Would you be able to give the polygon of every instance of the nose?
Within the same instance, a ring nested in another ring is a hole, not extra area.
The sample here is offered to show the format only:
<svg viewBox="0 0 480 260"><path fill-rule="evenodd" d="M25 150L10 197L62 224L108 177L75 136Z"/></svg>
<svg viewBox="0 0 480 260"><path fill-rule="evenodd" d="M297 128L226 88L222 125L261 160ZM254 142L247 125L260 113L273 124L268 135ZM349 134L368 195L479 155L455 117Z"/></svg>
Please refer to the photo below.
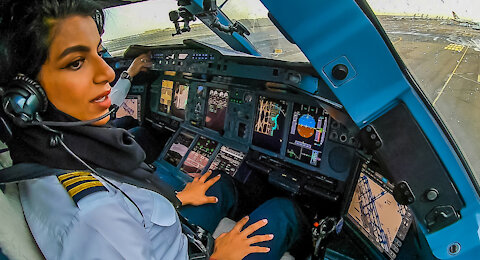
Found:
<svg viewBox="0 0 480 260"><path fill-rule="evenodd" d="M97 84L106 84L114 81L115 77L115 73L113 69L108 65L102 57L98 56L96 56L95 62L96 64L94 82Z"/></svg>

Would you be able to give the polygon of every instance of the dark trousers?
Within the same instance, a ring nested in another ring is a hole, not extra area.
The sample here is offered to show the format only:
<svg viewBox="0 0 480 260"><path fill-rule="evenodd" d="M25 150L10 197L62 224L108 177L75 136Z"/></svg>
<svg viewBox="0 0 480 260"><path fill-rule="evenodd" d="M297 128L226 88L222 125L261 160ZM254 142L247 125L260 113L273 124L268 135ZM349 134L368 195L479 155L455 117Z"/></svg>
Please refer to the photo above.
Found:
<svg viewBox="0 0 480 260"><path fill-rule="evenodd" d="M245 227L255 222L267 218L268 224L255 232L251 235L255 235L274 234L274 240L259 243L255 245L270 247L270 252L266 253L257 253L248 255L245 259L250 260L254 259L277 260L286 252L299 237L299 219L294 202L285 198L274 198L264 203L252 212L249 216L249 220ZM198 225L207 230L212 234L222 218L223 218L234 208L237 199L233 182L230 176L225 174L207 191L207 196L215 196L220 200L214 204L207 204L200 206L185 206L180 209L180 214L194 224ZM187 183L167 173L156 172L160 177L178 191L182 190Z"/></svg>

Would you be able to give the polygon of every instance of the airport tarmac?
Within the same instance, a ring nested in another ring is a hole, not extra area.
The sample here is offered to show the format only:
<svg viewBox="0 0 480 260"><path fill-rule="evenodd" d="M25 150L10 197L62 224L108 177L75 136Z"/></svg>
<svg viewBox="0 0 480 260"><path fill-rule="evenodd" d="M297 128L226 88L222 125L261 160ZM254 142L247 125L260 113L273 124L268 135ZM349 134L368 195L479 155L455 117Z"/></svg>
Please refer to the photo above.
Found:
<svg viewBox="0 0 480 260"><path fill-rule="evenodd" d="M471 169L476 172L477 179L480 180L480 52L480 30L476 30L461 23L450 20L441 20L405 17L380 16L379 20L397 51L413 75L426 96L436 109L447 126L470 165ZM292 61L308 61L296 45L288 44L285 39L269 20L264 19L242 20L252 33L248 38L255 45L262 55L266 57ZM183 39L196 39L213 44L227 47L224 42L203 24L192 25L192 32L172 37L172 29L152 31L115 40L105 42L106 47L113 55L121 55L125 49L131 44L153 45L182 43Z"/></svg>

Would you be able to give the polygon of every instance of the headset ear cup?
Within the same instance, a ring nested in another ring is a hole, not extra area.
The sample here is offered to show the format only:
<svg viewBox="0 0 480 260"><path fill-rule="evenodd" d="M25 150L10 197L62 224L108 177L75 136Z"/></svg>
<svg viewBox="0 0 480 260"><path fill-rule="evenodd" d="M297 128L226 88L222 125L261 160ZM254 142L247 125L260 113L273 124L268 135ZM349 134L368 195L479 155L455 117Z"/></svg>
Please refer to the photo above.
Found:
<svg viewBox="0 0 480 260"><path fill-rule="evenodd" d="M48 105L48 100L44 91L40 85L35 81L21 74L19 74L9 83L2 97L2 107L5 113L10 116L17 125L21 122L30 122L35 120L37 114L45 112Z"/></svg>

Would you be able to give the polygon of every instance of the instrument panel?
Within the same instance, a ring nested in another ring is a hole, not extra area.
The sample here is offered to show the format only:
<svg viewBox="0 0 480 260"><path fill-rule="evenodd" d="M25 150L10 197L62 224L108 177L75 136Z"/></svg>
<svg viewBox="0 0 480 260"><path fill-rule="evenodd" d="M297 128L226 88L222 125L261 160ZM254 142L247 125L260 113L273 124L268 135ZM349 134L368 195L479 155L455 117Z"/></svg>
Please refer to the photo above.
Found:
<svg viewBox="0 0 480 260"><path fill-rule="evenodd" d="M165 167L171 171L176 171L190 177L198 177L208 170L221 169L242 182L246 181L252 172L259 172L276 177L269 180L275 185L294 193L300 192L304 186L316 191L323 189L320 196L332 199L339 198L334 193L340 194L349 175L355 151L356 141L352 138L343 138L348 135L347 129L333 119L316 99L302 93L298 89L319 88L319 81L311 81L312 75L308 64L273 61L234 52L209 48L205 45L191 45L187 45L156 48L146 47L152 53L153 71L157 71L158 75L149 86L147 96L149 110L145 114L145 120L153 124L176 132L160 156ZM133 48L128 55L135 56L140 50Z"/></svg>

